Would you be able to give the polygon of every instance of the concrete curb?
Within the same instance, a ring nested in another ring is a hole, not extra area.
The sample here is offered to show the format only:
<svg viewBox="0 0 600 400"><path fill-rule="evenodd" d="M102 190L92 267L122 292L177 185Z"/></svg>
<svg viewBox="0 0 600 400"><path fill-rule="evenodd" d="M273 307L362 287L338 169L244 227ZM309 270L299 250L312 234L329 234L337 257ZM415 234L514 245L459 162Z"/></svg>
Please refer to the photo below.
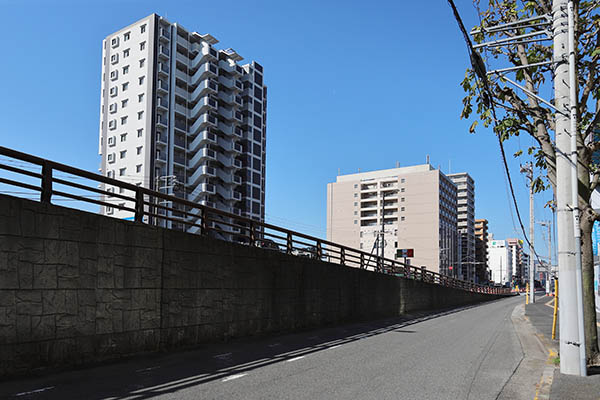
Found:
<svg viewBox="0 0 600 400"><path fill-rule="evenodd" d="M523 354L523 358L512 375L499 394L498 399L521 399L525 400L536 399L549 399L555 366L552 364L552 360L557 354L549 348L543 335L537 333L533 326L525 315L525 310L524 303L515 307L511 315L511 319L522 348Z"/></svg>

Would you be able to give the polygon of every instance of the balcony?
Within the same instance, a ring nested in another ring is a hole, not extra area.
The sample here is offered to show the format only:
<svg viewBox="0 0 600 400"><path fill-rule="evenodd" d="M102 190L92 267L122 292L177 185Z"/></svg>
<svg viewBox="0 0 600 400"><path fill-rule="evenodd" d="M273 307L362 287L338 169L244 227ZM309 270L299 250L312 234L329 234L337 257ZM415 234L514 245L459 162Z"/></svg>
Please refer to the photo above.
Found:
<svg viewBox="0 0 600 400"><path fill-rule="evenodd" d="M169 87L167 83L163 81L159 80L158 79L157 90L166 93L168 93Z"/></svg>
<svg viewBox="0 0 600 400"><path fill-rule="evenodd" d="M192 85L197 85L198 81L206 79L210 77L216 77L218 69L215 65L210 62L206 62L200 66L196 72L192 76L191 81Z"/></svg>
<svg viewBox="0 0 600 400"><path fill-rule="evenodd" d="M191 99L196 99L207 95L211 93L217 93L218 89L216 82L211 79L204 79L194 90L191 95Z"/></svg>
<svg viewBox="0 0 600 400"><path fill-rule="evenodd" d="M234 88L235 80L233 79L228 78L224 76L219 76L218 81L218 82L226 87L231 89Z"/></svg>
<svg viewBox="0 0 600 400"><path fill-rule="evenodd" d="M159 48L159 57L163 58L168 60L168 59L170 55L170 51L166 45L160 45Z"/></svg>
<svg viewBox="0 0 600 400"><path fill-rule="evenodd" d="M183 106L184 105L178 104L176 102L175 107L175 111L185 116L187 116L188 111L187 107Z"/></svg>
<svg viewBox="0 0 600 400"><path fill-rule="evenodd" d="M231 121L233 118L234 114L233 110L224 108L225 107L221 107L218 109L218 113L225 119L229 121Z"/></svg>
<svg viewBox="0 0 600 400"><path fill-rule="evenodd" d="M235 96L233 94L222 91L220 93L219 91L218 97L226 103L231 104L235 101L234 100Z"/></svg>
<svg viewBox="0 0 600 400"><path fill-rule="evenodd" d="M161 127L166 129L168 126L168 120L166 116L161 115L157 115L156 123L158 127Z"/></svg>
<svg viewBox="0 0 600 400"><path fill-rule="evenodd" d="M157 108L161 109L162 111L167 112L168 110L168 103L167 99L159 97L157 99Z"/></svg>
<svg viewBox="0 0 600 400"><path fill-rule="evenodd" d="M169 68L166 64L162 63L158 63L158 71L159 75L165 78L168 78L169 74Z"/></svg>
<svg viewBox="0 0 600 400"><path fill-rule="evenodd" d="M159 30L159 40L165 41L169 41L170 37L170 33L166 28L162 28L162 26Z"/></svg>
<svg viewBox="0 0 600 400"><path fill-rule="evenodd" d="M209 131L202 131L193 139L191 143L189 143L188 150L192 152L196 152L200 147L208 145L210 143L217 144L217 136Z"/></svg>
<svg viewBox="0 0 600 400"><path fill-rule="evenodd" d="M241 201L242 197L242 195L241 193L236 191L232 191L232 198L237 201Z"/></svg>
<svg viewBox="0 0 600 400"><path fill-rule="evenodd" d="M190 113L190 117L195 119L198 114L207 112L210 108L215 108L219 105L218 104L215 99L210 98L207 94L207 96L202 97L198 102L192 109Z"/></svg>

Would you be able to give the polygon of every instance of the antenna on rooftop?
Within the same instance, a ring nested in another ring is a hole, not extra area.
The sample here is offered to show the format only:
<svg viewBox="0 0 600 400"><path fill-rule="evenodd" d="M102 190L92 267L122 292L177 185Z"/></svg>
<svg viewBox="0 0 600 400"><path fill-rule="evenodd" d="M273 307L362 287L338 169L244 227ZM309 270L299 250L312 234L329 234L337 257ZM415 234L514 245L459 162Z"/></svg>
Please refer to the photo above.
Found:
<svg viewBox="0 0 600 400"><path fill-rule="evenodd" d="M400 162L398 161L396 161L396 168L399 168L400 166Z"/></svg>
<svg viewBox="0 0 600 400"><path fill-rule="evenodd" d="M426 155L426 164L430 164L430 159L429 155Z"/></svg>

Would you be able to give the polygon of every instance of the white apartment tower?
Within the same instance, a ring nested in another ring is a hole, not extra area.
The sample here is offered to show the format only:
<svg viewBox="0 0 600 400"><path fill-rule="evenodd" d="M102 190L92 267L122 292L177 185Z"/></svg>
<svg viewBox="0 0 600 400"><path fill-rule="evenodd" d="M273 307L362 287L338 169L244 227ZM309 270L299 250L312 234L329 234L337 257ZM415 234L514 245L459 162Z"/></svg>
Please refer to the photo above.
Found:
<svg viewBox="0 0 600 400"><path fill-rule="evenodd" d="M457 205L458 229L460 237L459 242L459 274L463 280L467 280L472 282L476 282L476 261L475 222L475 197L474 180L470 177L468 173L464 173L449 174L448 176L457 187Z"/></svg>
<svg viewBox="0 0 600 400"><path fill-rule="evenodd" d="M232 49L219 50L214 47L218 42L213 36L189 31L157 15L153 14L106 37L103 42L100 133L101 174L126 181L249 218L264 221L267 88L263 85L263 67L254 61L243 65L238 64L243 58ZM103 206L102 213L130 219L133 213ZM114 203L123 205L115 195ZM106 191L115 191L107 186Z"/></svg>
<svg viewBox="0 0 600 400"><path fill-rule="evenodd" d="M455 275L458 256L456 199L456 187L443 173L428 164L414 166L337 176L336 182L329 183L327 189L327 240L355 248L376 255L381 253L382 242L385 258L396 259L396 249L414 249L414 258L407 260L414 266L426 266L428 270L445 274ZM379 239L383 224L384 240Z"/></svg>

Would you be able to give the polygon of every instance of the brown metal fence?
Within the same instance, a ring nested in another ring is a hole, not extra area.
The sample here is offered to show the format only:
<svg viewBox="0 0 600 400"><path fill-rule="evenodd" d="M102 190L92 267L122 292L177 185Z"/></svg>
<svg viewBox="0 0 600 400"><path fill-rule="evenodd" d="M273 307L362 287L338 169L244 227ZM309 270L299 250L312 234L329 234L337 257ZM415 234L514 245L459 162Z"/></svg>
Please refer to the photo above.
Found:
<svg viewBox="0 0 600 400"><path fill-rule="evenodd" d="M25 195L46 203L59 200L70 201L72 208L89 209L89 205L114 208L131 213L134 222L148 223L215 237L304 257L350 266L475 292L494 294L510 294L510 289L481 285L461 280L397 261L370 254L362 251L284 228L237 215L119 180L107 177L0 146L0 155L8 158L0 160L0 170L4 171L0 177L0 184L19 188L25 192L6 192L10 194ZM109 191L104 185L120 189Z"/></svg>

